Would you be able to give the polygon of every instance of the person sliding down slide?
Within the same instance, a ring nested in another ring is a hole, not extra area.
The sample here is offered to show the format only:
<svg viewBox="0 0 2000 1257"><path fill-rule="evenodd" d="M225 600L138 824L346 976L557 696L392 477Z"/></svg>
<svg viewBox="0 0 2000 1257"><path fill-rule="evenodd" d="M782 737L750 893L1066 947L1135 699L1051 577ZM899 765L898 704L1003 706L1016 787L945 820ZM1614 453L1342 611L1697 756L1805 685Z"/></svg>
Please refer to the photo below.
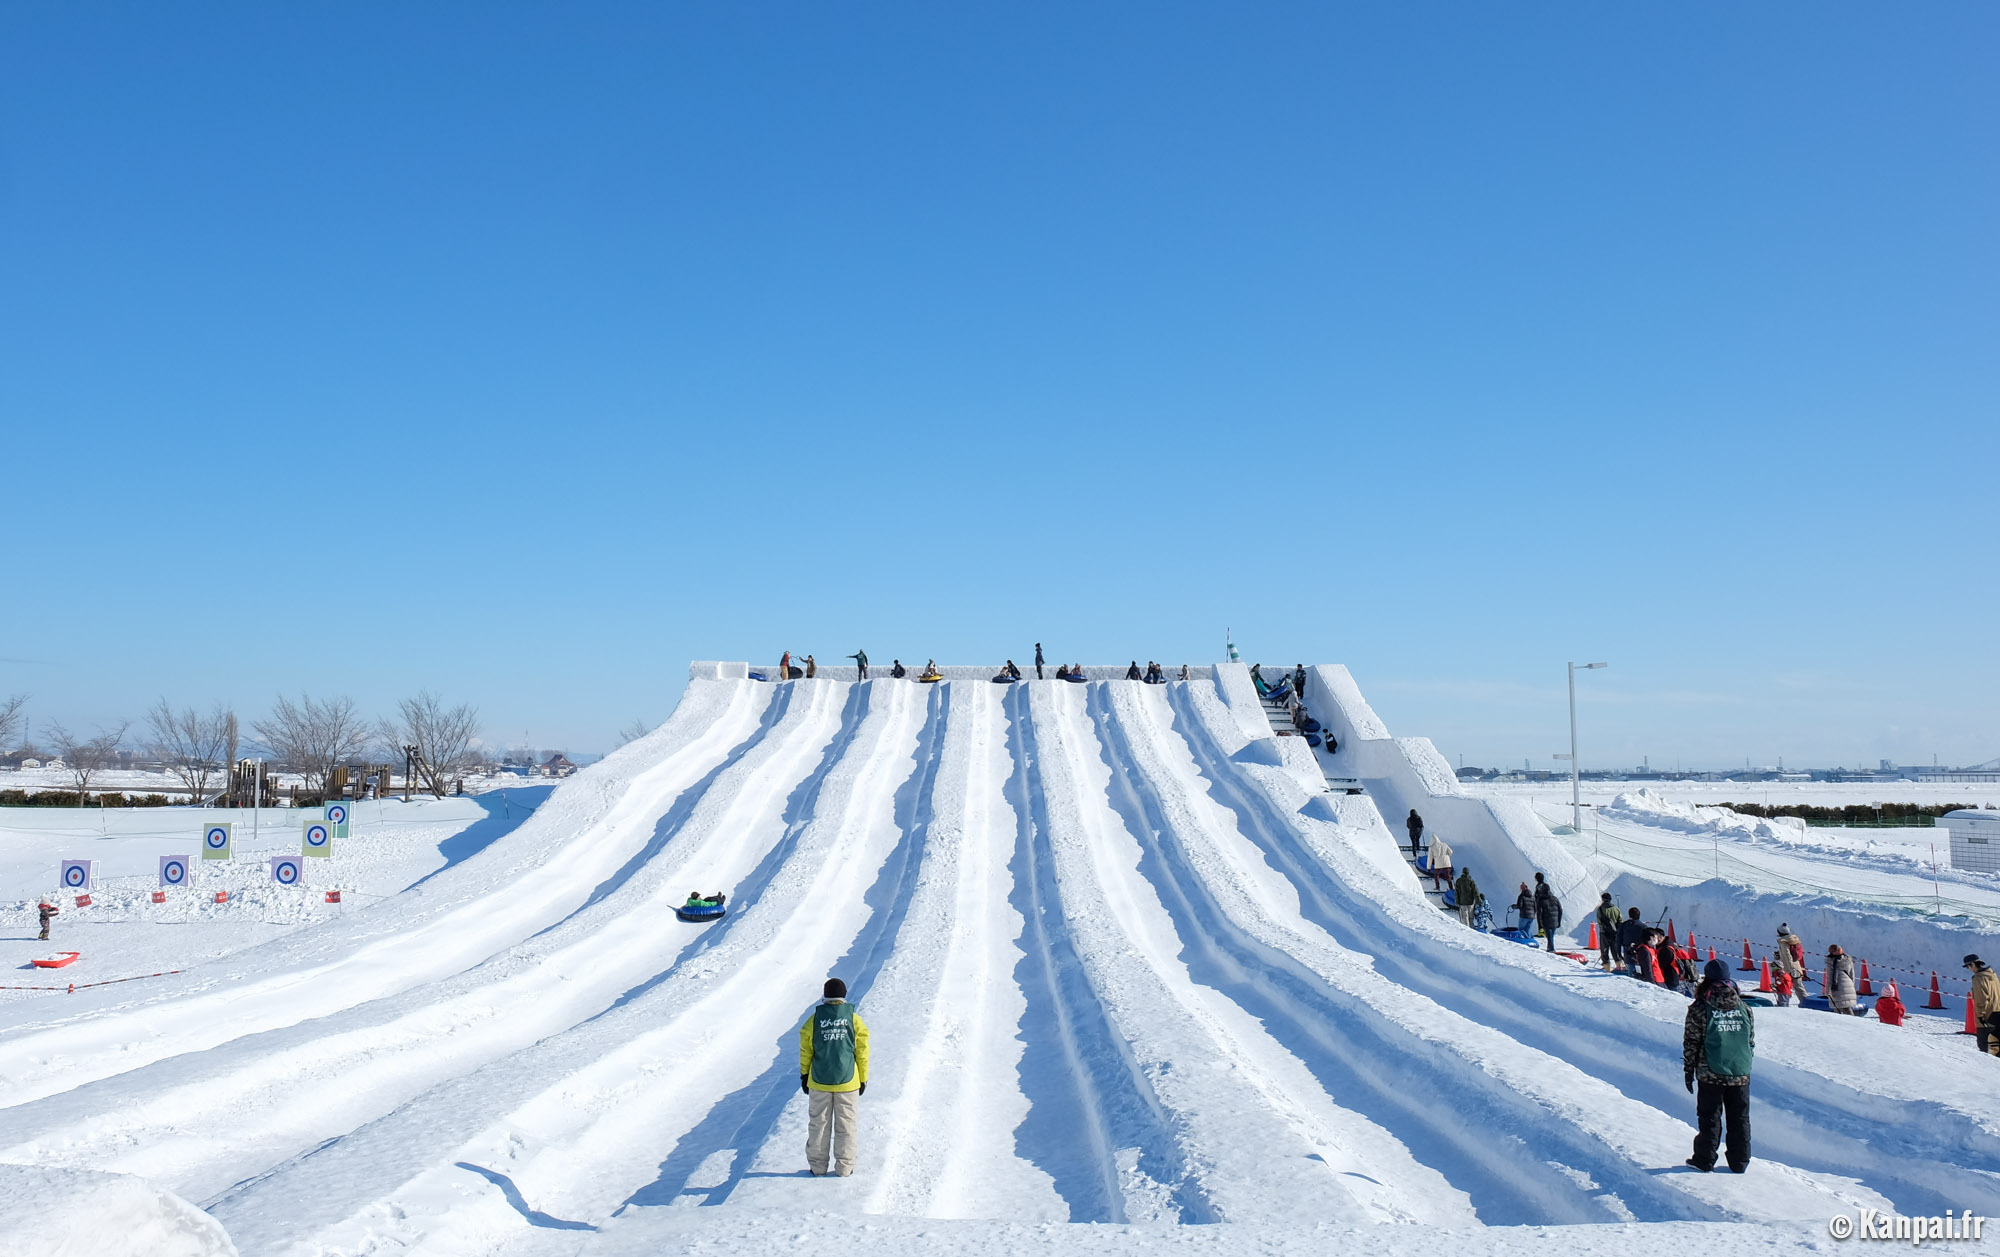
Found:
<svg viewBox="0 0 2000 1257"><path fill-rule="evenodd" d="M919 675L918 680L924 683L931 683L943 680L942 674L937 669L933 660L927 662L924 671Z"/></svg>

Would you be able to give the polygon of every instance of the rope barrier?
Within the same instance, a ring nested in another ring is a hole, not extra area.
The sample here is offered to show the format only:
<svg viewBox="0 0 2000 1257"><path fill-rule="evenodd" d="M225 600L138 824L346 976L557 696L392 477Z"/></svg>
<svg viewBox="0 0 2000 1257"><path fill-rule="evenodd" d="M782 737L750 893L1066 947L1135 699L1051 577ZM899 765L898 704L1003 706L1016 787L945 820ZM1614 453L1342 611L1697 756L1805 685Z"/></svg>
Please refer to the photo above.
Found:
<svg viewBox="0 0 2000 1257"><path fill-rule="evenodd" d="M69 984L65 986L0 986L0 990L51 991L73 993L78 990L164 976L170 976L186 972L181 970L175 970L79 984Z"/></svg>

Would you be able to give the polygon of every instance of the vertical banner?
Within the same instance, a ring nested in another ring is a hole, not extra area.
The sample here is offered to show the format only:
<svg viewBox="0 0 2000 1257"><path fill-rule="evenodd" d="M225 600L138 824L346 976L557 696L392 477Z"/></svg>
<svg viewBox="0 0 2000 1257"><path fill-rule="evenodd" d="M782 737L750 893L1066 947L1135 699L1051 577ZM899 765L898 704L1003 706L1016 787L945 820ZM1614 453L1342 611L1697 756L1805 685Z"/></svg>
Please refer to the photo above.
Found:
<svg viewBox="0 0 2000 1257"><path fill-rule="evenodd" d="M60 870L60 880L64 889L74 891L87 891L91 889L93 860L62 860Z"/></svg>
<svg viewBox="0 0 2000 1257"><path fill-rule="evenodd" d="M331 826L333 838L344 839L349 836L349 804L341 800L324 805L323 819Z"/></svg>
<svg viewBox="0 0 2000 1257"><path fill-rule="evenodd" d="M184 855L168 855L159 858L159 883L162 888L170 888L183 887L189 885L189 858Z"/></svg>
<svg viewBox="0 0 2000 1257"><path fill-rule="evenodd" d="M285 856L271 857L269 862L272 880L280 885L295 886L301 883L303 875L303 866L300 857Z"/></svg>
<svg viewBox="0 0 2000 1257"><path fill-rule="evenodd" d="M205 826L202 847L202 858L206 860L227 860L232 858L232 825L228 823L212 823Z"/></svg>
<svg viewBox="0 0 2000 1257"><path fill-rule="evenodd" d="M302 850L304 855L311 857L327 857L331 856L333 831L331 824L325 820L308 820L303 823Z"/></svg>

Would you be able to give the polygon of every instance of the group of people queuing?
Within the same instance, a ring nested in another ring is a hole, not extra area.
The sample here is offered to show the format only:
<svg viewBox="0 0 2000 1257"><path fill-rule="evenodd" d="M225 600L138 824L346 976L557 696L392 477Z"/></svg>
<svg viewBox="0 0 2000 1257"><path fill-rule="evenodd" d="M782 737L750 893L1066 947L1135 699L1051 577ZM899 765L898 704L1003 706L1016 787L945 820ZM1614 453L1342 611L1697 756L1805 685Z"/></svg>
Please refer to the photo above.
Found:
<svg viewBox="0 0 2000 1257"><path fill-rule="evenodd" d="M1312 717L1304 702L1307 674L1302 663L1288 676L1283 676L1274 684L1264 678L1260 664L1253 664L1250 669L1251 680L1260 698L1284 706L1293 734L1319 738L1317 745L1322 745L1329 755L1338 751L1338 744L1331 728L1323 728L1321 723Z"/></svg>
<svg viewBox="0 0 2000 1257"><path fill-rule="evenodd" d="M788 650L783 652L777 670L777 680L813 679L817 678L817 663L812 653L796 657ZM1150 661L1143 670L1134 659L1126 671L1125 679L1163 685L1170 679L1162 665ZM1086 680L1085 666L1078 663L1058 666L1054 674L1055 679L1069 681ZM870 666L868 656L864 648L846 656L855 662L859 681L868 681ZM1009 658L994 680L1020 681L1025 679L1022 669ZM1036 642L1034 650L1034 668L1036 679L1046 679L1046 663L1042 643ZM944 677L932 659L915 678L923 682L941 681ZM903 679L909 677L909 670L897 659L893 659L889 674L890 678ZM1178 679L1185 682L1192 679L1192 669L1184 663L1178 670ZM1299 672L1302 686L1303 667Z"/></svg>

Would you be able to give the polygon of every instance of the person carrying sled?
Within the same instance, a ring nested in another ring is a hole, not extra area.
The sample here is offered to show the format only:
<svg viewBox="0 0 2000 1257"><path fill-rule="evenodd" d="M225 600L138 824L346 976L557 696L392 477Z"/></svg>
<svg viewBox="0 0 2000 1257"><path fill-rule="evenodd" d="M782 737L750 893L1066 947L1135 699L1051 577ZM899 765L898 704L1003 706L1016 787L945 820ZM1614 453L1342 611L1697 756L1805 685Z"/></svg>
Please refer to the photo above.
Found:
<svg viewBox="0 0 2000 1257"><path fill-rule="evenodd" d="M801 1089L810 1099L806 1153L810 1173L817 1176L853 1174L859 1154L858 1097L865 1093L869 1063L869 1030L847 998L847 988L840 978L828 978L823 987L823 999L807 1017L799 1030Z"/></svg>
<svg viewBox="0 0 2000 1257"><path fill-rule="evenodd" d="M1713 1171L1726 1126L1726 1159L1731 1172L1745 1173L1751 1159L1751 1136L1748 1109L1749 1085L1755 1046L1754 1019L1722 962L1708 961L1684 1021L1683 1046L1684 1081L1688 1091L1697 1095L1697 1133L1688 1165L1701 1172Z"/></svg>
<svg viewBox="0 0 2000 1257"><path fill-rule="evenodd" d="M1035 648L1034 664L1038 680L1044 679L1043 673L1044 659L1042 644L1037 641Z"/></svg>
<svg viewBox="0 0 2000 1257"><path fill-rule="evenodd" d="M1406 827L1413 859L1420 854L1420 841L1425 823L1417 811L1412 807L1406 820Z"/></svg>
<svg viewBox="0 0 2000 1257"><path fill-rule="evenodd" d="M1603 892L1595 914L1598 934L1601 966L1605 972L1613 972L1615 967L1623 963L1622 951L1618 941L1620 914L1610 892Z"/></svg>
<svg viewBox="0 0 2000 1257"><path fill-rule="evenodd" d="M847 657L856 660L858 671L858 680L863 681L868 680L868 659L864 648Z"/></svg>
<svg viewBox="0 0 2000 1257"><path fill-rule="evenodd" d="M1996 1013L2000 1013L2000 975L1975 954L1967 954L1963 960L1963 966L1972 974L1970 996L1973 1006L1977 1049L1983 1053L2000 1055L2000 1019L1996 1019Z"/></svg>
<svg viewBox="0 0 2000 1257"><path fill-rule="evenodd" d="M1563 922L1563 911L1560 899L1547 884L1544 873L1536 872L1533 899L1536 919L1547 941L1547 950L1552 953L1556 950L1556 936Z"/></svg>
<svg viewBox="0 0 2000 1257"><path fill-rule="evenodd" d="M791 656L788 650L782 653L777 679L782 681L791 679Z"/></svg>
<svg viewBox="0 0 2000 1257"><path fill-rule="evenodd" d="M59 910L53 903L43 901L38 904L38 911L40 927L39 940L46 941L50 939L50 927L52 919L57 915Z"/></svg>
<svg viewBox="0 0 2000 1257"><path fill-rule="evenodd" d="M1825 992L1831 1010L1836 1014L1852 1016L1857 1014L1858 995L1853 958L1845 953L1837 943L1829 946L1823 971Z"/></svg>
<svg viewBox="0 0 2000 1257"><path fill-rule="evenodd" d="M1480 893L1468 867L1461 870L1453 885L1453 893L1459 917L1462 923L1468 927L1472 927L1474 914L1479 901Z"/></svg>

